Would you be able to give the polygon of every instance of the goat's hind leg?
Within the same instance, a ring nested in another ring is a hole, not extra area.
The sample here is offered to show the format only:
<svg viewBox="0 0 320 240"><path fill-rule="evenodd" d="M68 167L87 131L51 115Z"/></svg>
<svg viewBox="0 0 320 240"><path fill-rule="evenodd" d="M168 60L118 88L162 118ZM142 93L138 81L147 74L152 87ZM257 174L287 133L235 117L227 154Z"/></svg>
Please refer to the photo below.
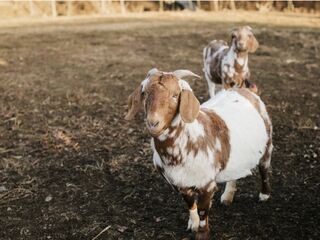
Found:
<svg viewBox="0 0 320 240"><path fill-rule="evenodd" d="M234 195L237 189L236 188L236 180L231 181L227 182L225 188L224 192L221 197L221 203L227 206L231 205L231 204L233 201Z"/></svg>
<svg viewBox="0 0 320 240"><path fill-rule="evenodd" d="M271 154L273 149L273 145L271 143L266 150L266 152L260 161L259 166L259 172L261 176L261 191L259 195L259 201L267 201L269 198L271 193L270 178L269 179L270 168Z"/></svg>
<svg viewBox="0 0 320 240"><path fill-rule="evenodd" d="M189 218L188 223L187 230L196 231L198 230L200 219L198 214L197 203L196 205L195 195L193 191L194 190L189 189L184 191L183 190L182 195L183 197L188 206L189 212Z"/></svg>

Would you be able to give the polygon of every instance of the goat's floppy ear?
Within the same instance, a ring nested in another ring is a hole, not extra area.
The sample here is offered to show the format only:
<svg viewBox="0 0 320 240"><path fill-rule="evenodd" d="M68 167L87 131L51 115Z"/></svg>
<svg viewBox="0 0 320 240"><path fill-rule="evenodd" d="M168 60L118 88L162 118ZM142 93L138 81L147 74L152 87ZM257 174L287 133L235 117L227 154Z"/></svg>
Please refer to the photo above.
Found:
<svg viewBox="0 0 320 240"><path fill-rule="evenodd" d="M248 49L250 53L254 53L256 51L259 46L259 44L257 40L253 34L252 36L249 40L248 45Z"/></svg>
<svg viewBox="0 0 320 240"><path fill-rule="evenodd" d="M125 120L132 120L139 111L141 106L141 88L143 88L139 85L140 86L136 88L133 93L130 94L128 98L128 112L125 117Z"/></svg>
<svg viewBox="0 0 320 240"><path fill-rule="evenodd" d="M186 123L190 123L194 121L197 117L199 113L200 108L200 104L196 97L195 96L192 91L188 90L182 90L181 94L180 95L180 103L179 110L182 120Z"/></svg>
<svg viewBox="0 0 320 240"><path fill-rule="evenodd" d="M238 30L238 28L234 27L236 28L231 29L230 34L231 37L233 37L236 33Z"/></svg>

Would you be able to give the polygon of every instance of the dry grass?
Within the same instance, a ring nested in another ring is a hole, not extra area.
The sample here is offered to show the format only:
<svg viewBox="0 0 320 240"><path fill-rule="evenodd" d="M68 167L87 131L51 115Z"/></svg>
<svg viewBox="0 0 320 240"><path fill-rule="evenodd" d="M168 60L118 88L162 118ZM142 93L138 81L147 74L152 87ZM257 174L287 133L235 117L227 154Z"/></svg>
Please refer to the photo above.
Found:
<svg viewBox="0 0 320 240"><path fill-rule="evenodd" d="M167 12L161 13L157 12L133 13L127 13L126 15L112 14L105 16L98 15L86 16L61 17L55 18L48 17L40 18L19 18L0 20L0 28L20 27L51 26L56 29L62 26L67 27L74 27L73 24L85 23L85 25L92 23L98 24L99 22L104 24L109 23L104 29L115 30L125 30L125 28L145 27L154 24L159 25L172 23L172 21L191 21L225 23L239 23L244 24L249 23L262 24L266 24L270 26L303 27L320 28L320 14L285 13L281 12L267 12L267 13L252 11L229 11L214 12L204 12L206 11L190 12L186 11L180 12ZM128 24L123 24L125 22Z"/></svg>

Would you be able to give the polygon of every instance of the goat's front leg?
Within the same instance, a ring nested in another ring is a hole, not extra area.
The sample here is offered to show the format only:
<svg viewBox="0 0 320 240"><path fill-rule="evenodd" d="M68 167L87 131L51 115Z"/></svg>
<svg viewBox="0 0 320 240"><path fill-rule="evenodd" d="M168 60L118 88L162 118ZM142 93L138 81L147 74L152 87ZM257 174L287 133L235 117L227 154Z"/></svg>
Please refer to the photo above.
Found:
<svg viewBox="0 0 320 240"><path fill-rule="evenodd" d="M196 204L194 192L190 189L189 189L182 192L182 195L187 204L189 211L189 218L188 223L187 230L197 231L198 229L200 220L197 209L197 204Z"/></svg>
<svg viewBox="0 0 320 240"><path fill-rule="evenodd" d="M211 204L212 198L216 189L216 187L210 189L200 190L198 196L198 211L200 219L199 228L197 233L196 234L196 240L209 240L210 238L209 219L208 220L209 211L211 207Z"/></svg>

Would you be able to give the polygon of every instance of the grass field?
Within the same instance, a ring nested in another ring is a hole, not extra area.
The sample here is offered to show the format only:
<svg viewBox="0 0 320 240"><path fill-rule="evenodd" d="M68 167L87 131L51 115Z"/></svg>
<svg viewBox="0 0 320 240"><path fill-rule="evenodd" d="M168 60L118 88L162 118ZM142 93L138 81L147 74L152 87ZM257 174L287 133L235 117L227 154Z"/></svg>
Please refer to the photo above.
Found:
<svg viewBox="0 0 320 240"><path fill-rule="evenodd" d="M164 71L187 69L202 75L202 49L212 39L229 39L229 32L232 27L247 24L251 25L260 44L258 51L250 57L252 81L257 84L273 120L275 148L272 163L272 197L268 203L258 203L259 177L253 176L239 181L239 186L233 205L227 208L219 204L220 192L216 194L210 216L212 236L216 239L320 239L319 212L320 100L319 68L320 56L320 17L315 15L291 15L223 12L214 14L186 14L138 15L50 20L13 20L0 23L0 239L8 240L27 239L91 239L107 228L97 239L188 239L192 235L186 231L188 214L183 198L170 188L154 169L151 158L150 139L144 128L142 112L134 122L126 122L123 118L126 113L126 98L144 78L148 70L154 67ZM208 100L207 83L203 79L190 82L200 102Z"/></svg>

